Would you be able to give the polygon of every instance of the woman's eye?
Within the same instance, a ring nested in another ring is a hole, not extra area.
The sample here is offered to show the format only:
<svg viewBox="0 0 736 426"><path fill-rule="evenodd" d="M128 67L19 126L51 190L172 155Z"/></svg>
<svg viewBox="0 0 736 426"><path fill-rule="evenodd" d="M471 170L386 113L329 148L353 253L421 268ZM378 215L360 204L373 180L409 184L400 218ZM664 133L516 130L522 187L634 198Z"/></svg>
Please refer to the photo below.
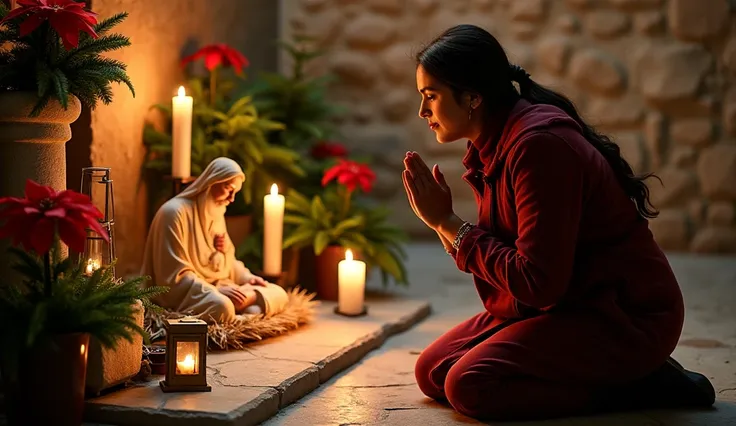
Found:
<svg viewBox="0 0 736 426"><path fill-rule="evenodd" d="M428 95L427 98L429 100L434 100L435 98L435 96L433 95Z"/></svg>

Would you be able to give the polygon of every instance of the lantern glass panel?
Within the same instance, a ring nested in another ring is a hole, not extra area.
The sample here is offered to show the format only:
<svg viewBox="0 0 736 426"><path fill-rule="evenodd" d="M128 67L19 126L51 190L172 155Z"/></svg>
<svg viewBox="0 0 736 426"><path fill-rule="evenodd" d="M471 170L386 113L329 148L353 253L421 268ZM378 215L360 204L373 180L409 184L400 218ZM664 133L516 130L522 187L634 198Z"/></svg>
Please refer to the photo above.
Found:
<svg viewBox="0 0 736 426"><path fill-rule="evenodd" d="M199 342L185 341L178 341L176 344L176 374L181 375L195 375L199 374Z"/></svg>

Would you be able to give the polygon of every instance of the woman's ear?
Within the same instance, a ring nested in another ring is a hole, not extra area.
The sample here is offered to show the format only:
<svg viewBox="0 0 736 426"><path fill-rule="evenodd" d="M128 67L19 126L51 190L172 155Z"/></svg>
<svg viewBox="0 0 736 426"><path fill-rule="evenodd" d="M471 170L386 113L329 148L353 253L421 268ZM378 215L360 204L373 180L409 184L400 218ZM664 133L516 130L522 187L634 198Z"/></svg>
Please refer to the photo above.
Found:
<svg viewBox="0 0 736 426"><path fill-rule="evenodd" d="M482 102L482 98L479 94L473 93L466 93L464 96L464 105L468 108L472 109L476 109L480 106Z"/></svg>

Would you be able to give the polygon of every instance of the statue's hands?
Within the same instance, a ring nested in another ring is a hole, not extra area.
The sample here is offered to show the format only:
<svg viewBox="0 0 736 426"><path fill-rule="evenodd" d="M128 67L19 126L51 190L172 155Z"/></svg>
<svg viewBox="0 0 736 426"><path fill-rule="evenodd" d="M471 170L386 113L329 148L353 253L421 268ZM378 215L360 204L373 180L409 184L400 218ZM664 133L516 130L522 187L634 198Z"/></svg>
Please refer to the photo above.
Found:
<svg viewBox="0 0 736 426"><path fill-rule="evenodd" d="M232 286L225 286L218 288L219 292L229 298L233 302L235 310L238 314L246 308L254 303L256 299L256 295L254 290L241 289L240 287Z"/></svg>
<svg viewBox="0 0 736 426"><path fill-rule="evenodd" d="M260 286L264 287L268 284L267 283L265 279L259 276L249 273L245 276L244 284L248 284L256 286Z"/></svg>

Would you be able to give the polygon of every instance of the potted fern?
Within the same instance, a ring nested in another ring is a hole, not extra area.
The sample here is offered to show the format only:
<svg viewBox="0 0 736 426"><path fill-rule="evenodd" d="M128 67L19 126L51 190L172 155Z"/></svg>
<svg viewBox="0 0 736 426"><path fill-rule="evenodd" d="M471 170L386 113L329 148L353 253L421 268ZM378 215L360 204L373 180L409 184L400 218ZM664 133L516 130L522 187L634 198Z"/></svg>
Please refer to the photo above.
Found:
<svg viewBox="0 0 736 426"><path fill-rule="evenodd" d="M307 277L308 269L300 270L302 280L314 283L319 297L325 300L337 300L337 263L344 258L346 248L351 248L357 257L365 261L369 267L377 267L381 270L384 286L391 277L398 284L407 284L406 271L403 262L405 255L402 245L407 236L399 229L387 224L388 211L379 207L358 203L354 196L358 190L369 194L376 176L367 165L341 158L335 165L325 171L322 180L323 192L310 199L292 189L287 194L284 221L289 228L284 243L284 248L295 247L311 247L315 257L313 262L308 258L302 264L312 263L314 267L314 277Z"/></svg>
<svg viewBox="0 0 736 426"><path fill-rule="evenodd" d="M194 99L193 116L191 166L192 174L196 176L215 158L222 156L230 157L240 164L247 176L241 194L228 209L227 217L230 236L237 247L250 230L232 232L235 223L244 217L249 218L251 213L262 211L261 201L273 182L280 182L287 178L297 178L305 174L298 164L299 155L295 151L269 143L268 138L272 132L283 129L283 124L263 117L255 107L252 97L238 93L235 81L223 72L228 68L233 68L236 76L242 76L244 67L248 65L247 59L236 50L226 45L219 44L206 46L182 60L182 66L199 59L204 59L207 71L205 78L193 76L188 81L189 92ZM144 130L144 142L149 150L145 167L166 175L171 169L171 106L158 104L153 107L163 113L164 125L158 128L151 122L146 123Z"/></svg>
<svg viewBox="0 0 736 426"><path fill-rule="evenodd" d="M113 348L121 338L131 341L136 332L148 340L145 332L133 319L139 306L152 307L149 300L168 289L160 287L142 288L143 277L128 280L114 279L111 267L103 267L88 275L78 263L62 256L60 241L80 253L84 247L87 227L107 239L107 235L98 222L102 215L86 196L69 190L59 192L28 180L24 198L0 197L0 237L12 239L14 245L24 247L11 249L18 261L15 267L22 278L0 284L0 363L10 425L50 424L79 425L82 420L86 370L90 336L95 337L104 348Z"/></svg>

